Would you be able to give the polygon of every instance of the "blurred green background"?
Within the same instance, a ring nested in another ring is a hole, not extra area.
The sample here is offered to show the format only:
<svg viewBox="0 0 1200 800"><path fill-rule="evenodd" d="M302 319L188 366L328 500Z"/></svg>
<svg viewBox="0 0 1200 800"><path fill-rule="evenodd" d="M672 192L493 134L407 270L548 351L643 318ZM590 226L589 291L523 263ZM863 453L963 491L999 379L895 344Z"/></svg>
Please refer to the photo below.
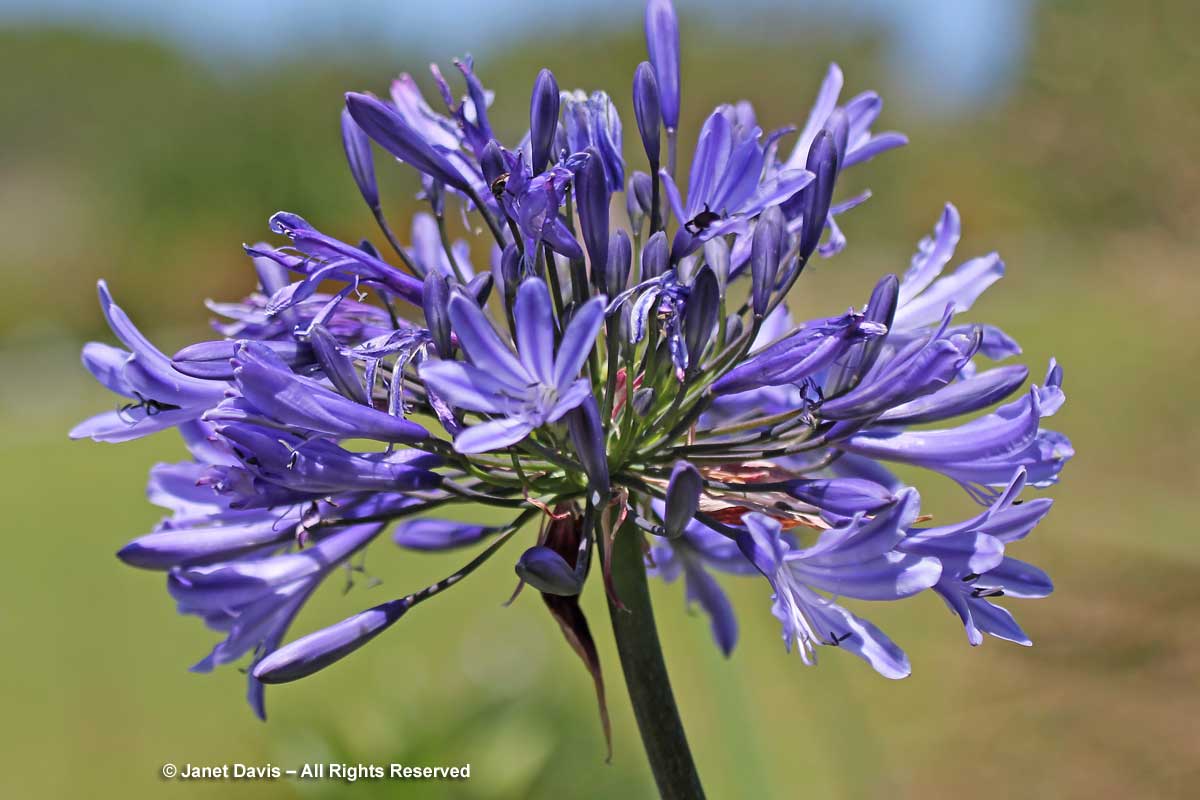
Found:
<svg viewBox="0 0 1200 800"><path fill-rule="evenodd" d="M848 174L846 192L870 185L875 199L843 219L851 247L804 278L795 297L800 312L827 315L861 302L880 273L901 270L947 199L960 206L965 232L960 258L999 249L1010 269L971 315L1016 335L1036 375L1052 354L1065 365L1068 405L1052 423L1071 437L1079 454L1054 492L1055 511L1016 555L1047 568L1058 586L1050 600L1009 604L1035 641L1031 650L995 640L970 649L958 624L932 595L870 613L909 652L915 673L895 684L835 650L814 670L783 652L763 581L725 581L741 614L742 638L731 660L719 656L702 615L684 615L681 585L653 586L659 622L680 705L710 797L1194 797L1200 776L1200 651L1192 615L1200 600L1195 402L1200 377L1197 252L1200 187L1197 26L1190 1L1032 3L1015 29L973 31L977 38L1011 37L1012 64L977 96L947 100L935 73L906 73L885 28L765 7L739 20L684 13L684 149L714 103L749 98L767 127L802 121L828 60L841 62L851 91L878 87L888 100L881 126L908 132L912 145ZM104 275L119 301L168 353L205 332L204 298L237 298L253 285L240 243L265 237L268 214L286 208L347 239L376 235L342 163L336 118L343 89L383 90L402 69L424 76L431 46L416 30L403 48L327 37L259 60L204 58L163 38L63 16L40 20L0 14L0 262L6 299L0 322L0 427L6 532L0 664L0 797L445 797L648 797L652 792L596 582L584 602L603 657L615 730L615 756L607 766L590 681L533 594L502 608L514 581L502 558L347 662L298 684L268 690L269 723L258 723L243 702L244 677L233 667L203 677L186 671L215 641L196 619L176 617L159 575L129 570L111 554L158 518L141 493L149 464L180 457L173 434L118 447L66 441L75 420L114 404L78 367L77 348L90 337L108 341L91 287ZM497 95L492 118L511 142L524 131L528 87L539 66L551 66L563 87L610 88L625 110L632 69L643 56L638 12L581 35L562 25L538 32L537 11L514 1L500 12L527 16L522 40L481 37L479 72ZM473 765L470 782L181 783L159 778L161 763L332 761ZM361 575L347 594L334 578L299 618L304 632L444 576L462 558L403 553L380 541ZM925 509L944 522L972 511L961 492L936 477L919 476ZM382 169L391 218L405 219L415 183L399 169ZM949 24L927 5L905 3L913 28ZM627 114L628 155L637 135Z"/></svg>

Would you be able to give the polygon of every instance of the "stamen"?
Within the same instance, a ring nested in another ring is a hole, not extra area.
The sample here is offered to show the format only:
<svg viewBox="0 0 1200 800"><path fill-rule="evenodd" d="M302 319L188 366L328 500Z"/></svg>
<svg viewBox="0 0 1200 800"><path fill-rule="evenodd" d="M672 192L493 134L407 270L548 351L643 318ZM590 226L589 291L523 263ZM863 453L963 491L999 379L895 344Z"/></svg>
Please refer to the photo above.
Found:
<svg viewBox="0 0 1200 800"><path fill-rule="evenodd" d="M849 638L852 634L852 632L848 631L840 635L841 636L830 630L829 636L830 640L827 645L839 647L841 642Z"/></svg>

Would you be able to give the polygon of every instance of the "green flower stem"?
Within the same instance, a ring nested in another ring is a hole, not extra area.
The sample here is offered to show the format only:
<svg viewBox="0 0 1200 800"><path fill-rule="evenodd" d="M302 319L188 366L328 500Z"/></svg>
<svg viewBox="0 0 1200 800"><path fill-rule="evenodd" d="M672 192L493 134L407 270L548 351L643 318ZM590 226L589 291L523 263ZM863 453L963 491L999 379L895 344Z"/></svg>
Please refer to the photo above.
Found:
<svg viewBox="0 0 1200 800"><path fill-rule="evenodd" d="M693 800L704 796L671 688L656 629L648 589L641 545L643 535L628 523L615 538L612 557L612 569L615 591L628 610L621 610L609 603L611 620L628 691L645 750L661 796L665 800Z"/></svg>

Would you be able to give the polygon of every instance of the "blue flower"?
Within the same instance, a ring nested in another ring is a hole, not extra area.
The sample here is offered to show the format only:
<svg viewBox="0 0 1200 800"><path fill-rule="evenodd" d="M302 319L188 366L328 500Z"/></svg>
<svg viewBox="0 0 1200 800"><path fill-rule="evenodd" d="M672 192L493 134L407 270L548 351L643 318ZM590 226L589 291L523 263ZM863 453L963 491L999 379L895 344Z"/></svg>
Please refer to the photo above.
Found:
<svg viewBox="0 0 1200 800"><path fill-rule="evenodd" d="M124 350L100 343L90 343L84 347L82 358L84 365L101 384L114 393L131 401L117 410L99 414L75 426L70 433L71 438L90 438L100 441L117 442L130 440L197 419L223 396L224 388L219 384L189 376L177 370L169 359L140 332L121 308L115 304L104 280L98 286L102 311L112 331L129 350Z"/></svg>
<svg viewBox="0 0 1200 800"><path fill-rule="evenodd" d="M207 672L216 666L236 660L250 652L256 652L255 662L276 649L303 603L324 578L378 535L384 527L380 522L346 527L304 551L173 569L168 576L168 589L176 601L180 613L200 616L208 626L227 635L211 652L193 667L194 672ZM256 713L265 718L262 684L251 674L248 698Z"/></svg>
<svg viewBox="0 0 1200 800"><path fill-rule="evenodd" d="M919 502L915 490L906 490L889 509L869 519L860 514L843 526L829 530L810 548L795 550L781 537L779 521L757 513L745 517L746 530L738 539L739 548L769 581L774 592L772 612L783 624L783 636L789 651L795 643L805 664L815 663L816 646L838 646L864 659L885 678L903 678L911 671L906 655L875 626L853 614L820 592L868 600L892 600L910 596L937 584L943 566L936 558L904 553L895 549L916 517Z"/></svg>
<svg viewBox="0 0 1200 800"><path fill-rule="evenodd" d="M543 242L556 252L570 259L583 259L583 250L559 212L564 203L566 192L574 176L571 167L582 161L582 156L554 166L535 176L526 163L524 154L501 151L507 170L499 197L509 217L513 221L521 235L525 252L532 258Z"/></svg>
<svg viewBox="0 0 1200 800"><path fill-rule="evenodd" d="M691 252L712 236L745 229L747 221L769 208L779 205L802 190L815 176L803 168L781 170L768 177L763 177L767 154L786 130L777 131L764 140L749 104L721 106L709 116L700 132L689 178L686 205L669 172L661 171L661 177L673 210L680 224L672 249L673 258L679 258Z"/></svg>
<svg viewBox="0 0 1200 800"><path fill-rule="evenodd" d="M1025 537L1049 511L1053 501L1047 498L1039 498L1022 503L1017 499L1026 481L1025 469L1018 469L1008 486L984 513L956 525L923 529L913 528L900 546L903 551L938 558L943 566L942 576L933 589L962 620L971 645L981 645L984 633L1027 646L1033 643L1006 609L991 602L998 597L1037 598L1048 596L1054 588L1050 578L1040 569L1005 555L1005 546Z"/></svg>
<svg viewBox="0 0 1200 800"><path fill-rule="evenodd" d="M451 297L449 307L450 320L470 362L426 361L420 368L421 379L456 408L488 415L489 420L466 428L455 437L455 449L462 453L478 453L503 448L521 441L535 428L557 421L591 395L590 380L577 377L603 320L604 298L593 298L578 310L563 333L557 352L554 343L554 311L546 284L537 278L528 278L518 289L515 305L517 356L509 350L479 307L460 293Z"/></svg>

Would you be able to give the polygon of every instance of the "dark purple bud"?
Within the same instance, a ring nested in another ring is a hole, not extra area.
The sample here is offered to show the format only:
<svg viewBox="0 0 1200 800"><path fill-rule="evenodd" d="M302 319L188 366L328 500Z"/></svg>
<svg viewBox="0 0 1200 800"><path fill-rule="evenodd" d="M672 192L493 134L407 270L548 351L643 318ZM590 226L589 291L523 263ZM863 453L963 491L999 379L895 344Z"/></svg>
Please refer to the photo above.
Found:
<svg viewBox="0 0 1200 800"><path fill-rule="evenodd" d="M720 288L723 294L728 282L731 263L730 251L724 237L716 236L704 243L704 255L705 261L715 273Z"/></svg>
<svg viewBox="0 0 1200 800"><path fill-rule="evenodd" d="M893 321L898 303L899 285L899 279L893 274L888 274L879 281L874 289L864 312L864 319L890 327Z"/></svg>
<svg viewBox="0 0 1200 800"><path fill-rule="evenodd" d="M369 138L356 123L347 109L343 109L341 115L341 130L343 146L352 176L364 200L370 208L377 211L380 207L380 202Z"/></svg>
<svg viewBox="0 0 1200 800"><path fill-rule="evenodd" d="M855 344L850 350L831 367L825 386L825 397L835 397L856 386L864 374L869 371L877 359L886 340L886 336L877 336ZM890 330L898 303L899 282L896 276L889 274L880 280L875 287L864 311L864 321L879 324Z"/></svg>
<svg viewBox="0 0 1200 800"><path fill-rule="evenodd" d="M583 587L582 576L576 574L576 570L569 565L561 555L548 547L538 545L526 550L515 565L516 574L525 582L542 593L563 596L574 596L579 594Z"/></svg>
<svg viewBox="0 0 1200 800"><path fill-rule="evenodd" d="M658 88L653 69L649 63L641 62L635 73L633 87L633 96L635 116L640 136L652 170L657 171L660 161L660 134L661 116L658 93Z"/></svg>
<svg viewBox="0 0 1200 800"><path fill-rule="evenodd" d="M873 291L864 312L864 320L869 323L876 323L890 330L898 307L899 293L899 279L893 274L889 274L880 279ZM885 337L881 336L869 340L864 344L862 362L859 368L860 372L864 372L873 366L885 342Z"/></svg>
<svg viewBox="0 0 1200 800"><path fill-rule="evenodd" d="M892 408L879 417L878 421L893 424L911 425L937 421L979 411L1008 397L1022 385L1028 376L1028 369L1021 365L1010 365L976 373L969 378L957 380L936 392Z"/></svg>
<svg viewBox="0 0 1200 800"><path fill-rule="evenodd" d="M654 402L656 394L652 387L644 387L635 391L633 396L632 405L635 413L640 417L644 418L648 413Z"/></svg>
<svg viewBox="0 0 1200 800"><path fill-rule="evenodd" d="M716 276L710 268L705 266L698 273L689 293L684 314L684 336L688 357L688 369L692 371L699 370L701 359L711 337L718 318L720 297Z"/></svg>
<svg viewBox="0 0 1200 800"><path fill-rule="evenodd" d="M493 275L489 272L481 272L469 281L466 286L466 290L475 300L478 305L482 306L486 304L492 290L494 283Z"/></svg>
<svg viewBox="0 0 1200 800"><path fill-rule="evenodd" d="M503 282L503 291L506 302L510 304L515 295L522 278L522 255L515 244L508 244L501 255L500 272Z"/></svg>
<svg viewBox="0 0 1200 800"><path fill-rule="evenodd" d="M336 338L323 325L314 325L310 332L309 341L325 376L340 394L365 405L370 405L362 380L354 367L351 359L343 353Z"/></svg>
<svg viewBox="0 0 1200 800"><path fill-rule="evenodd" d="M408 549L422 551L444 551L474 544L486 536L499 532L502 528L490 527L453 520L424 518L401 523L393 533L393 541L398 545Z"/></svg>
<svg viewBox="0 0 1200 800"><path fill-rule="evenodd" d="M393 155L426 175L464 192L472 191L470 185L445 157L408 124L402 116L391 106L370 95L349 92L346 96L347 109L362 131Z"/></svg>
<svg viewBox="0 0 1200 800"><path fill-rule="evenodd" d="M606 738L610 740L611 736L604 694L599 657L585 617L580 607L577 596L565 596L543 592L542 599L573 648L585 664L594 681L600 706L600 715ZM589 548L583 537L583 520L572 513L569 505L559 504L553 509L558 517L546 529L545 548L557 553L564 562L573 566L579 575L587 575ZM605 586L611 591L611 574L605 574Z"/></svg>
<svg viewBox="0 0 1200 800"><path fill-rule="evenodd" d="M803 217L799 254L801 261L806 261L816 249L823 233L831 202L837 171L837 152L833 137L827 130L822 130L817 135L809 151L806 167L815 177L811 183L802 190L804 195L802 203Z"/></svg>
<svg viewBox="0 0 1200 800"><path fill-rule="evenodd" d="M626 201L627 211L634 233L640 233L645 219L650 213L652 205L652 184L650 176L643 172L637 171L631 176L626 189Z"/></svg>
<svg viewBox="0 0 1200 800"><path fill-rule="evenodd" d="M894 494L884 486L869 480L857 478L835 478L831 479L798 479L789 484L787 490L790 495L806 503L839 515L852 516L859 512L874 513L896 501Z"/></svg>
<svg viewBox="0 0 1200 800"><path fill-rule="evenodd" d="M569 431L574 445L577 457L582 464L589 478L589 487L595 492L599 493L602 499L608 497L610 486L609 472L606 451L605 434L596 401L593 395L589 394L582 404L572 411L567 418Z"/></svg>
<svg viewBox="0 0 1200 800"><path fill-rule="evenodd" d="M381 259L382 257L378 249L367 239L361 239L358 244L358 248L371 257L377 259Z"/></svg>
<svg viewBox="0 0 1200 800"><path fill-rule="evenodd" d="M606 286L605 291L610 298L616 296L626 288L632 264L632 244L629 236L623 229L619 229L610 237L608 251L608 261L606 273Z"/></svg>
<svg viewBox="0 0 1200 800"><path fill-rule="evenodd" d="M232 380L234 368L229 361L237 354L238 342L234 340L217 340L197 343L184 348L173 356L172 365L177 371L190 377L212 380ZM308 345L289 340L278 341L264 340L262 344L271 350L287 365L293 368L313 363L313 353Z"/></svg>
<svg viewBox="0 0 1200 800"><path fill-rule="evenodd" d="M642 253L642 272L641 276L642 280L658 277L667 272L669 259L669 249L665 232L657 231L644 245Z"/></svg>
<svg viewBox="0 0 1200 800"><path fill-rule="evenodd" d="M254 666L252 673L257 680L269 684L290 682L313 674L350 654L370 641L399 619L409 607L409 603L403 599L388 602L362 612L326 628L298 639L267 655Z"/></svg>
<svg viewBox="0 0 1200 800"><path fill-rule="evenodd" d="M604 167L599 154L594 148L587 148L588 157L575 176L576 199L584 243L590 262L592 283L602 291L605 285L604 274L607 265L609 228L609 192Z"/></svg>
<svg viewBox="0 0 1200 800"><path fill-rule="evenodd" d="M765 313L775 286L779 265L780 252L784 224L781 213L776 206L759 218L754 231L750 258L752 282L752 302L754 315L759 318Z"/></svg>
<svg viewBox="0 0 1200 800"><path fill-rule="evenodd" d="M881 370L872 370L858 386L843 394L827 399L820 404L820 415L827 420L853 420L876 416L891 408L934 392L950 383L977 352L983 335L977 327L966 333L957 333L942 337L931 337L925 341L917 340L906 347Z"/></svg>
<svg viewBox="0 0 1200 800"><path fill-rule="evenodd" d="M676 461L669 480L665 501L664 528L667 537L674 539L682 535L686 527L696 514L703 485L702 477L696 468L686 461Z"/></svg>
<svg viewBox="0 0 1200 800"><path fill-rule="evenodd" d="M447 277L439 271L431 271L426 276L423 289L423 307L427 325L440 357L447 359L453 356L453 346L451 336L451 324L448 312L450 289Z"/></svg>
<svg viewBox="0 0 1200 800"><path fill-rule="evenodd" d="M535 82L531 99L530 114L530 140L532 156L531 168L534 174L542 173L549 161L558 124L560 96L559 86L549 69L541 69Z"/></svg>
<svg viewBox="0 0 1200 800"><path fill-rule="evenodd" d="M181 565L209 563L219 560L227 560L272 544L280 544L295 536L293 528L278 525L272 520L240 524L208 524L202 526L160 530L137 538L125 545L116 555L121 561L135 567L152 570L168 570Z"/></svg>
<svg viewBox="0 0 1200 800"><path fill-rule="evenodd" d="M662 118L667 129L678 128L680 108L680 56L678 22L671 0L648 0L645 16L645 32L649 56L657 81Z"/></svg>
<svg viewBox="0 0 1200 800"><path fill-rule="evenodd" d="M485 146L480 158L480 167L485 181L494 193L498 195L502 192L504 185L502 179L506 176L508 169L503 156L503 150L497 141L493 139Z"/></svg>

